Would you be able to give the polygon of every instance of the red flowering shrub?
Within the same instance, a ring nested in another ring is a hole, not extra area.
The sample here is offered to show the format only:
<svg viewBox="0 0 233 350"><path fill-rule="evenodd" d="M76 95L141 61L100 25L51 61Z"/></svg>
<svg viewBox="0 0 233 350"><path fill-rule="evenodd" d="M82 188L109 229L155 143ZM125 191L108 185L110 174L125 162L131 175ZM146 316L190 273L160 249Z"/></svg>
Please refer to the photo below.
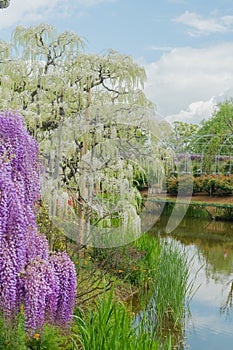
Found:
<svg viewBox="0 0 233 350"><path fill-rule="evenodd" d="M193 177L189 175L185 175L177 178L169 178L167 181L167 192L173 195L178 195L178 188L180 194L189 194L191 190L193 194L201 192L205 192L210 195L215 195L219 196L228 195L233 195L233 175L228 176L224 175L205 175L197 177ZM192 182L192 188L190 187Z"/></svg>
<svg viewBox="0 0 233 350"><path fill-rule="evenodd" d="M168 179L167 182L167 192L173 195L177 195L178 193L182 195L188 195L193 193L193 191L194 177L191 175L186 175L176 178L173 177Z"/></svg>

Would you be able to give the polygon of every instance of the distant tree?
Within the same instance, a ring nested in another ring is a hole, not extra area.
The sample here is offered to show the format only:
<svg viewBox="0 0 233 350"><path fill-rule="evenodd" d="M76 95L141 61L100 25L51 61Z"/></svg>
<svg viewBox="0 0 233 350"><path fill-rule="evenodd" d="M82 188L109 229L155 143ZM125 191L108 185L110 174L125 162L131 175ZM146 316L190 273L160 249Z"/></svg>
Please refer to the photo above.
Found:
<svg viewBox="0 0 233 350"><path fill-rule="evenodd" d="M218 169L212 169L217 167L214 165L215 159L220 153L226 155L230 153L232 146L232 140L229 136L233 133L233 101L230 100L225 102L218 105L216 110L212 117L207 120L202 121L199 129L196 136L196 139L194 139L192 145L194 152L198 153L203 154L204 158L203 164L204 168L203 170L208 173L212 171L218 171Z"/></svg>
<svg viewBox="0 0 233 350"><path fill-rule="evenodd" d="M233 100L230 100L225 102L218 105L216 110L212 117L207 120L202 121L198 133L198 135L210 134L217 135L229 134L233 133Z"/></svg>
<svg viewBox="0 0 233 350"><path fill-rule="evenodd" d="M185 153L189 151L189 148L192 142L192 139L195 139L195 135L196 135L199 128L198 124L189 123L180 121L174 121L172 125L171 131L167 141L170 147L177 153Z"/></svg>

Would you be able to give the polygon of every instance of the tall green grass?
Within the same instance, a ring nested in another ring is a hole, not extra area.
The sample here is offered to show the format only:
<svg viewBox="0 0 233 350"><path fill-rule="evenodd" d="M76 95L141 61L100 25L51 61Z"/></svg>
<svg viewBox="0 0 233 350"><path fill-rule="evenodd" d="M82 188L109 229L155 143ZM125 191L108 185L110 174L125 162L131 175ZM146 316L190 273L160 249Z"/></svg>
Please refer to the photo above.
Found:
<svg viewBox="0 0 233 350"><path fill-rule="evenodd" d="M157 280L158 265L160 260L161 251L162 247L158 238L147 233L142 236L134 243L138 250L144 252L143 259L139 262L138 266L139 268L137 272L138 274L138 292L140 300L140 304L145 310L151 298L153 298L154 294L155 283L153 282Z"/></svg>
<svg viewBox="0 0 233 350"><path fill-rule="evenodd" d="M173 338L173 344L176 343L180 346L183 344L185 335L185 321L189 313L188 303L192 292L192 283L189 282L189 268L190 262L185 252L181 252L180 248L173 242L164 241L162 248L159 262L157 268L157 277L155 281L153 303L152 307L155 311L156 317L156 322L157 334L167 337L168 334L172 334Z"/></svg>
<svg viewBox="0 0 233 350"><path fill-rule="evenodd" d="M145 250L144 263L148 269L148 274L150 277L149 289L146 310L141 312L139 319L146 316L148 320L145 329L150 330L156 330L157 337L161 336L165 339L172 336L172 343L181 345L184 341L185 320L189 313L188 306L192 291L192 283L189 282L189 267L191 262L188 258L186 253L173 241L162 240L157 237L146 234L138 240L137 244L138 248Z"/></svg>
<svg viewBox="0 0 233 350"><path fill-rule="evenodd" d="M135 326L135 324L132 320L130 313L123 304L116 303L112 299L112 292L109 297L103 299L97 307L95 311L89 311L88 315L79 311L74 317L74 321L76 324L78 330L77 334L72 336L74 349L91 350L163 350L171 350L169 339L163 342L158 339L144 327L140 325ZM147 321L141 319L141 323Z"/></svg>

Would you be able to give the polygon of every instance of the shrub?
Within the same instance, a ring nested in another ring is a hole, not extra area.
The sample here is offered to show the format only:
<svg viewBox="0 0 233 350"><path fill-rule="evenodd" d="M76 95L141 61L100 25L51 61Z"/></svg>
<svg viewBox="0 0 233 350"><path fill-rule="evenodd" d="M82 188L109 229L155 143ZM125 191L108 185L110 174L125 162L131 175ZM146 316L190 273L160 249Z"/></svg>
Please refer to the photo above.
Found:
<svg viewBox="0 0 233 350"><path fill-rule="evenodd" d="M182 195L188 195L193 193L193 191L194 177L190 175L186 175L179 177L175 178L173 177L168 179L167 182L167 192L173 195L177 195L178 193L178 192Z"/></svg>
<svg viewBox="0 0 233 350"><path fill-rule="evenodd" d="M205 192L210 195L215 195L219 196L226 195L233 195L233 176L219 175L205 175L197 177L192 177L189 175L185 175L187 176L182 176L178 178L169 178L167 182L167 192L173 195L177 195L179 189L179 193L185 195L191 192L194 194L201 192Z"/></svg>

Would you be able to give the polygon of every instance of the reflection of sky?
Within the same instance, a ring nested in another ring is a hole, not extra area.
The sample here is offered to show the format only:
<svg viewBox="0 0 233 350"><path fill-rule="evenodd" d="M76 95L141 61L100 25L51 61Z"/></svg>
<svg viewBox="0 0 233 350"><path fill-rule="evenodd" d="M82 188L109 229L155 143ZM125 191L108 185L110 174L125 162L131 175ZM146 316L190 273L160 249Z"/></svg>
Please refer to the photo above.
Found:
<svg viewBox="0 0 233 350"><path fill-rule="evenodd" d="M202 265L204 263L204 259L199 259L197 256L197 250L193 247L189 247L188 252L193 258L192 265L190 271L191 277L190 275L191 280L194 280L196 275L195 287L200 286L195 294L195 300L199 300L201 302L206 303L213 306L220 306L226 300L228 291L230 286L231 285L227 286L228 282L230 282L233 278L233 274L227 276L221 275L217 281L207 274L206 266Z"/></svg>
<svg viewBox="0 0 233 350"><path fill-rule="evenodd" d="M226 303L231 284L230 282L233 278L233 274L226 276L222 275L217 281L213 279L211 275L208 274L207 266L201 264L205 261L198 252L196 247L194 245L187 247L188 255L193 258L190 271L190 279L192 280L196 277L194 285L194 289L200 286L194 295L190 305L191 313L191 319L189 323L189 328L187 332L187 350L189 346L194 350L218 350L220 349L227 350L233 349L233 313L231 312L232 317L227 318L225 314L220 315L220 307Z"/></svg>
<svg viewBox="0 0 233 350"><path fill-rule="evenodd" d="M193 219L189 218L185 219L169 237L165 235L165 229L167 220L164 215L154 228L154 234L159 233L161 236L170 241L174 240L180 246L182 251L185 250L190 260L190 283L194 281L193 290L196 290L190 304L191 317L188 321L186 335L187 337L185 350L233 350L233 308L227 309L228 313L221 313L221 307L226 306L233 279L233 224L228 222L209 221L198 219Z"/></svg>
<svg viewBox="0 0 233 350"><path fill-rule="evenodd" d="M214 350L212 349L221 350L231 350L233 347L233 341L232 320L226 319L223 315L220 319L219 314L219 307L213 307L205 306L205 304L193 301L191 306L192 320L192 326L191 324L187 333L187 350L189 346L194 350Z"/></svg>

